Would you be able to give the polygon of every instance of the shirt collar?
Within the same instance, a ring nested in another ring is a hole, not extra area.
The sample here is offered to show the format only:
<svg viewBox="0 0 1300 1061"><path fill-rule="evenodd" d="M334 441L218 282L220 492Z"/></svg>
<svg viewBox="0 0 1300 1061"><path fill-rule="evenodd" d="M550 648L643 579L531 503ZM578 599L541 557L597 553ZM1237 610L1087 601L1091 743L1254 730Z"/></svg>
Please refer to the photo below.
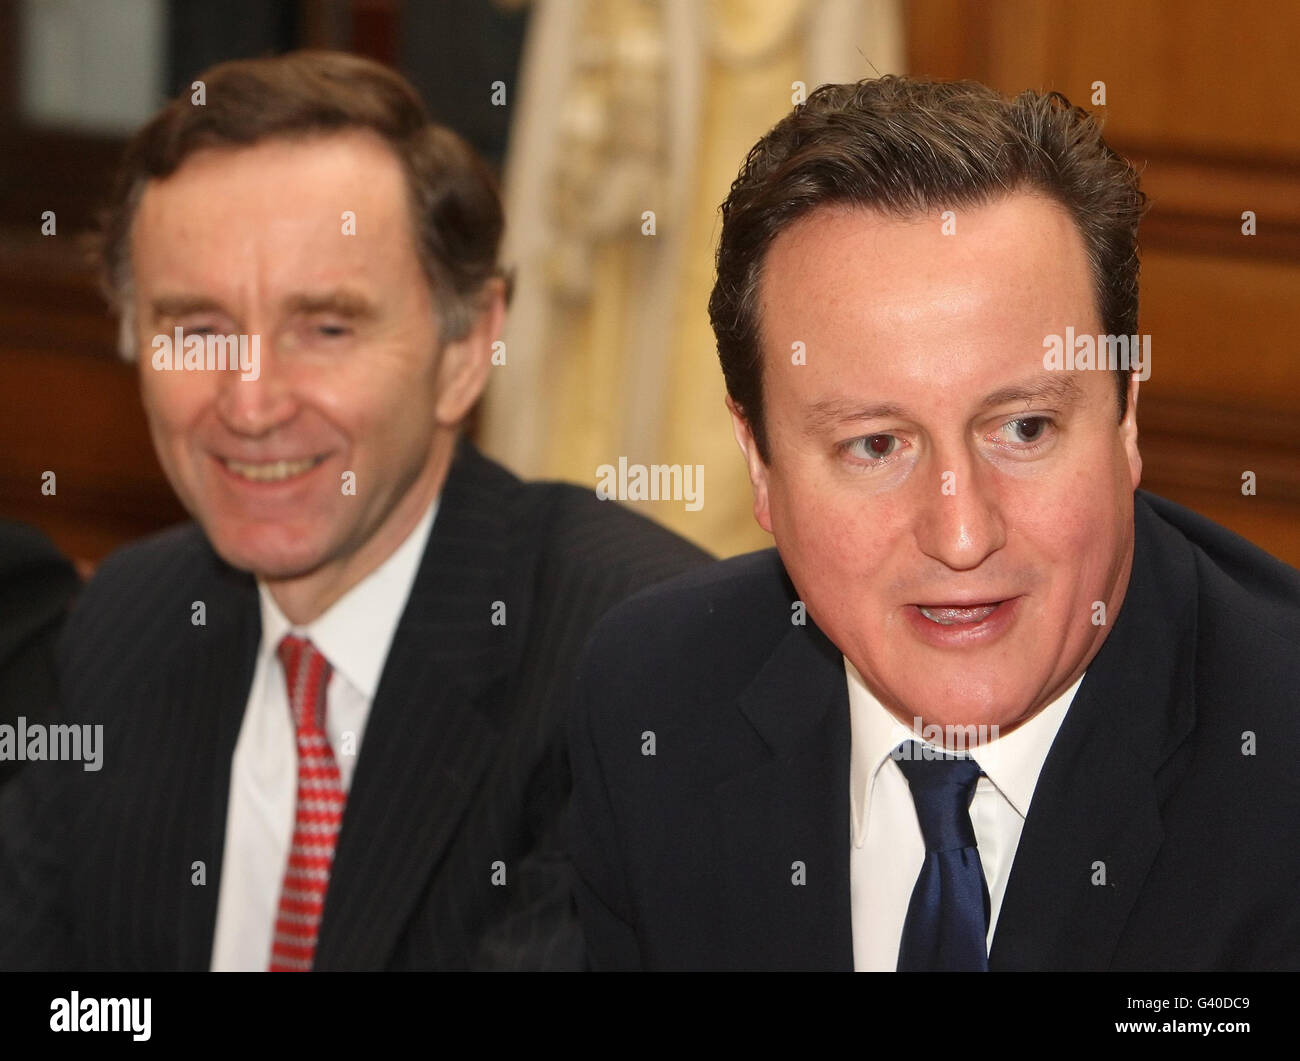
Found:
<svg viewBox="0 0 1300 1061"><path fill-rule="evenodd" d="M852 663L845 657L844 664L848 683L852 737L850 780L854 845L860 847L864 840L871 799L877 778L892 750L905 740L917 740L934 748L938 744L922 739L923 724L918 720L915 729L909 728L892 715L869 689ZM1013 730L971 750L982 771L1024 820L1027 815L1041 770L1052 743L1082 681L1082 675L1073 685L1040 712Z"/></svg>
<svg viewBox="0 0 1300 1061"><path fill-rule="evenodd" d="M369 701L373 701L391 643L426 548L439 503L437 497L416 526L383 563L354 586L317 619L301 627L294 627L283 613L263 580L258 580L262 625L262 652L271 654L288 632L309 639L339 673Z"/></svg>

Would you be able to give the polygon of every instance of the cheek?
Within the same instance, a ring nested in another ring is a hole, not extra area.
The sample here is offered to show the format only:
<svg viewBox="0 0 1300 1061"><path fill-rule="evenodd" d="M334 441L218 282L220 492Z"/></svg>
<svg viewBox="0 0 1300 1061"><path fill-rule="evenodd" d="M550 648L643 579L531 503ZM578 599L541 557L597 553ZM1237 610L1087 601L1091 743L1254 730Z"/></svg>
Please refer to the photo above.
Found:
<svg viewBox="0 0 1300 1061"><path fill-rule="evenodd" d="M889 556L899 535L888 508L877 499L865 499L827 483L818 484L810 475L798 475L777 484L771 492L774 536L790 574L806 597L811 611L826 614L861 608L866 602L871 590L890 569Z"/></svg>
<svg viewBox="0 0 1300 1061"><path fill-rule="evenodd" d="M774 538L783 555L789 553L797 565L805 565L813 556L826 553L833 545L825 539L828 531L836 525L834 498L807 475L796 470L794 475L768 473L767 496Z"/></svg>
<svg viewBox="0 0 1300 1061"><path fill-rule="evenodd" d="M142 370L141 393L142 403L153 432L171 435L184 431L194 424L215 399L215 387L206 372L159 372L145 366Z"/></svg>
<svg viewBox="0 0 1300 1061"><path fill-rule="evenodd" d="M431 380L413 374L350 369L331 377L328 383L319 382L299 395L303 404L316 410L350 441L358 460L380 465L390 462L401 462L406 451L415 448L427 448L433 425Z"/></svg>
<svg viewBox="0 0 1300 1061"><path fill-rule="evenodd" d="M368 363L369 359L360 357L341 364L330 365L311 374L301 373L294 380L294 395L301 405L318 410L356 438L358 428L391 430L391 420L398 407L395 395L401 392L381 366Z"/></svg>
<svg viewBox="0 0 1300 1061"><path fill-rule="evenodd" d="M384 430L392 430L395 421L404 421L432 407L436 391L434 367L430 358L414 356L408 343L379 345L355 351L346 361L331 368L328 374L298 380L300 394L312 394L312 401L321 408L337 414L341 421L362 422Z"/></svg>
<svg viewBox="0 0 1300 1061"><path fill-rule="evenodd" d="M1064 629L1074 629L1077 623L1089 624L1093 602L1110 598L1118 568L1125 554L1125 527L1132 524L1131 492L1125 479L1113 477L1108 468L1066 478L1048 498L1038 494L1037 504L1026 504L1015 528L1026 552L1025 560L1051 575L1057 581L1052 594L1052 607L1059 612Z"/></svg>

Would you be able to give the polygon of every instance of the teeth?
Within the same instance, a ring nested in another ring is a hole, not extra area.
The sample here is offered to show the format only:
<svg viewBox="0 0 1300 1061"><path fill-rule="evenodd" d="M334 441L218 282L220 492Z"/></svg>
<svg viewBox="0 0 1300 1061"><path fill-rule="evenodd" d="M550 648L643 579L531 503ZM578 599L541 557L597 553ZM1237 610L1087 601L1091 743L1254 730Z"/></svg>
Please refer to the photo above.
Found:
<svg viewBox="0 0 1300 1061"><path fill-rule="evenodd" d="M938 624L943 625L971 624L981 622L989 616L998 606L999 602L994 604L970 607L920 607L919 609L926 618Z"/></svg>
<svg viewBox="0 0 1300 1061"><path fill-rule="evenodd" d="M314 467L317 462L314 457L298 461L282 461L263 463L250 463L234 460L224 460L225 465L233 472L242 477L253 481L270 482L278 481L302 474Z"/></svg>

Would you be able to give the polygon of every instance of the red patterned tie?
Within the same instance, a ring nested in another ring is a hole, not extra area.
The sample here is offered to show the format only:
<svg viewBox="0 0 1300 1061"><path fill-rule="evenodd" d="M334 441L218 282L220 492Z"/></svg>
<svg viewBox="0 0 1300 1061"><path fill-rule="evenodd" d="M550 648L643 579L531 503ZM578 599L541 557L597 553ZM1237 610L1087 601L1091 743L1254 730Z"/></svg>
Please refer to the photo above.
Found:
<svg viewBox="0 0 1300 1061"><path fill-rule="evenodd" d="M270 962L270 971L307 971L311 970L336 842L346 801L338 768L325 730L326 692L333 668L309 641L289 635L282 639L277 651L285 673L296 730L298 771L295 828L281 893Z"/></svg>

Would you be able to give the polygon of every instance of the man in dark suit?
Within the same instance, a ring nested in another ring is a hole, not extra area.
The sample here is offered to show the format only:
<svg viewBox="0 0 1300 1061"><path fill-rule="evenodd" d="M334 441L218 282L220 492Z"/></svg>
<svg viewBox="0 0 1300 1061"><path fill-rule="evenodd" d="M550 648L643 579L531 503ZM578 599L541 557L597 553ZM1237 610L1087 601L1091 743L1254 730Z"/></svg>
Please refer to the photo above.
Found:
<svg viewBox="0 0 1300 1061"><path fill-rule="evenodd" d="M727 561L643 592L598 625L580 672L571 737L575 784L571 842L590 957L596 968L737 968L879 970L1300 968L1300 711L1300 575L1224 529L1141 490L1136 423L1137 386L1151 371L1149 348L1137 342L1137 226L1144 203L1133 168L1106 147L1092 118L1055 95L1004 100L982 86L889 78L821 88L755 146L725 204L712 311L736 434L751 474L757 521L775 536L776 549ZM1074 337L1094 337L1093 354L1125 335L1128 360L1088 359Z"/></svg>
<svg viewBox="0 0 1300 1061"><path fill-rule="evenodd" d="M0 966L28 968L207 969L579 968L583 957L560 828L569 788L561 710L579 647L600 613L635 590L704 561L704 554L664 530L575 486L522 483L459 436L490 371L505 304L496 258L502 220L493 180L462 140L430 122L413 90L388 69L354 57L311 53L218 66L204 75L206 102L173 101L131 142L104 251L129 353L140 352L143 399L160 462L196 521L127 548L104 563L69 623L61 645L61 705L70 722L103 726L103 764L92 773L61 764L26 771L0 804Z"/></svg>

